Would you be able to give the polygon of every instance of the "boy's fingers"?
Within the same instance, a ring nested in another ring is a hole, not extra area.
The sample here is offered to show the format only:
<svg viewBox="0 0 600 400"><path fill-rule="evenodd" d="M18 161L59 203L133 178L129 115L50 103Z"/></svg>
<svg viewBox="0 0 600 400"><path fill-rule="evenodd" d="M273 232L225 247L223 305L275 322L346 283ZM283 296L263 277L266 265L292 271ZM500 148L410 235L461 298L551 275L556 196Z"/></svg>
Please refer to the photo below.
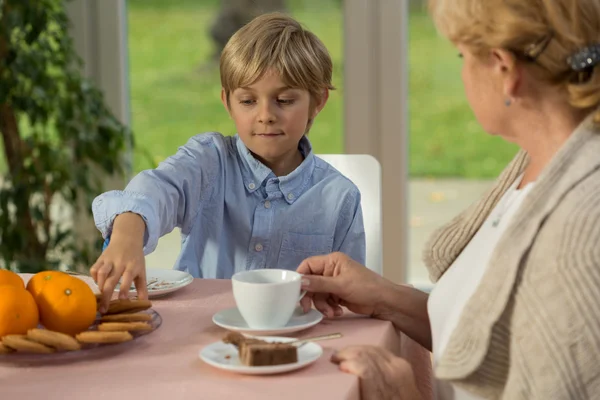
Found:
<svg viewBox="0 0 600 400"><path fill-rule="evenodd" d="M134 278L131 271L129 267L128 266L125 270L121 279L120 289L119 294L119 298L122 299L127 299L129 294L131 284L133 283Z"/></svg>
<svg viewBox="0 0 600 400"><path fill-rule="evenodd" d="M101 289L103 294L102 299L102 303L100 309L100 313L106 312L111 299L115 288L124 271L124 267L115 265L113 265L108 276L104 281L103 288Z"/></svg>
<svg viewBox="0 0 600 400"><path fill-rule="evenodd" d="M104 292L104 287L106 280L108 277L113 268L113 264L109 261L107 262L102 262L96 271L96 275L95 280L100 292Z"/></svg>
<svg viewBox="0 0 600 400"><path fill-rule="evenodd" d="M143 299L144 300L148 299L148 292L146 275L145 266L141 269L140 273L134 278L137 294L139 299Z"/></svg>

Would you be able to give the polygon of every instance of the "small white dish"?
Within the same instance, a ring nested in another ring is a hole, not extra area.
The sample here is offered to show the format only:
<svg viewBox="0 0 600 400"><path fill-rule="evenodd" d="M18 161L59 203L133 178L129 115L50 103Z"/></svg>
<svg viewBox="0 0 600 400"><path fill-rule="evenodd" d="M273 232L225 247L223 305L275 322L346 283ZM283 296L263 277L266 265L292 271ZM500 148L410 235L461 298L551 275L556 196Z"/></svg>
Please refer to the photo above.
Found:
<svg viewBox="0 0 600 400"><path fill-rule="evenodd" d="M296 308L292 317L286 325L280 328L260 329L254 329L250 328L236 307L228 309L222 310L214 315L212 320L217 325L228 330L251 335L275 335L291 333L307 329L317 324L323 319L323 315L317 310L312 309L305 315L299 307Z"/></svg>
<svg viewBox="0 0 600 400"><path fill-rule="evenodd" d="M181 289L193 282L193 277L189 273L177 270L157 269L146 269L146 279L148 287L148 294L149 298L155 298L160 297ZM137 292L133 284L129 293L133 296L137 295ZM120 289L120 284L118 284L115 289L117 293Z"/></svg>
<svg viewBox="0 0 600 400"><path fill-rule="evenodd" d="M321 357L323 353L322 347L316 343L309 342L298 348L297 352L299 360L295 363L270 366L250 366L242 365L240 361L237 348L233 345L224 343L220 341L211 344L203 348L199 353L199 357L208 364L214 367L238 373L252 375L267 375L288 372L302 368L311 364ZM279 337L256 337L269 342L290 342L296 340L295 338Z"/></svg>

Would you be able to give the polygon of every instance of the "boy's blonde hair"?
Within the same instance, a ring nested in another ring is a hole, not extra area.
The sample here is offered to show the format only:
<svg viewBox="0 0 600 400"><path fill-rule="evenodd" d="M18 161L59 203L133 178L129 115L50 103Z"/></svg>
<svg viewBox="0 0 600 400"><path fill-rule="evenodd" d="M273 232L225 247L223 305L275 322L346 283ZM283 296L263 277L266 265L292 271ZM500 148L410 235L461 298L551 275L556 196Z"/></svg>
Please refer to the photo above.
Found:
<svg viewBox="0 0 600 400"><path fill-rule="evenodd" d="M517 57L525 61L533 61L539 71L537 75L542 80L565 89L565 95L573 107L591 111L596 110L595 117L596 123L600 121L600 64L585 72L575 72L566 60L587 46L600 44L600 0L430 0L429 6L431 14L439 30L453 42L467 46L479 56L485 55L490 49L500 48L512 51Z"/></svg>
<svg viewBox="0 0 600 400"><path fill-rule="evenodd" d="M221 83L226 93L228 103L230 93L238 88L249 86L258 80L269 70L276 70L281 76L285 84L293 88L305 89L310 93L312 100L316 102L321 99L324 90L333 90L332 79L332 60L326 48L317 36L302 27L296 20L282 13L269 13L257 17L236 32L230 39L222 51L220 62Z"/></svg>

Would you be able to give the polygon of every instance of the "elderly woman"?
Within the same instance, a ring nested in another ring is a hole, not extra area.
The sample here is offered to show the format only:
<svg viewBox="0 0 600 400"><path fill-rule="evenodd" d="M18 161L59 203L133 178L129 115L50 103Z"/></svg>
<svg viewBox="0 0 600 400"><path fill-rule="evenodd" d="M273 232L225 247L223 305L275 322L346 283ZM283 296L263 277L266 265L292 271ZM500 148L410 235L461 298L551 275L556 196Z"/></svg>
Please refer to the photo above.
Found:
<svg viewBox="0 0 600 400"><path fill-rule="evenodd" d="M600 176L600 0L432 0L431 11L438 28L456 45L464 63L462 77L468 100L477 119L487 132L518 144L522 149L481 199L434 234L423 255L436 286L430 296L411 288L391 283L341 254L334 254L308 259L297 270L306 275L304 287L313 294L302 302L308 308L311 298L317 308L329 316L341 315L341 307L388 321L433 352L435 376L446 386L448 397L459 400L488 398L517 399L586 399L600 396ZM342 370L361 376L363 399L420 399L409 364L379 348L355 347L340 351L333 357Z"/></svg>

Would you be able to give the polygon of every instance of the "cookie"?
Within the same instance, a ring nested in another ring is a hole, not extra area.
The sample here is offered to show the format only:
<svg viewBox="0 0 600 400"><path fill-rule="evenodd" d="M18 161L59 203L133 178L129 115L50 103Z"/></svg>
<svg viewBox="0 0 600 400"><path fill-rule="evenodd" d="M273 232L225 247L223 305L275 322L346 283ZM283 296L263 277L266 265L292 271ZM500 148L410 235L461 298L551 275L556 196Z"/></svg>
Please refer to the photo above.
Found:
<svg viewBox="0 0 600 400"><path fill-rule="evenodd" d="M0 342L0 354L8 354L13 352L15 351L11 348L5 345Z"/></svg>
<svg viewBox="0 0 600 400"><path fill-rule="evenodd" d="M79 342L84 343L93 343L97 344L114 343L119 343L129 341L133 339L132 335L128 332L112 332L90 331L86 331L76 335L76 338Z"/></svg>
<svg viewBox="0 0 600 400"><path fill-rule="evenodd" d="M2 344L11 348L19 352L42 353L48 354L56 351L52 348L44 345L27 339L26 335L7 335L2 338Z"/></svg>
<svg viewBox="0 0 600 400"><path fill-rule="evenodd" d="M142 313L123 313L121 314L105 315L101 317L100 322L130 322L151 321L152 317L150 314Z"/></svg>
<svg viewBox="0 0 600 400"><path fill-rule="evenodd" d="M152 329L151 325L146 322L105 322L98 325L98 330L106 332L123 331L147 331Z"/></svg>
<svg viewBox="0 0 600 400"><path fill-rule="evenodd" d="M81 349L81 345L76 339L69 335L45 329L32 329L27 332L27 338L32 341L60 350L74 351Z"/></svg>
<svg viewBox="0 0 600 400"><path fill-rule="evenodd" d="M145 310L151 307L152 303L148 300L119 299L110 302L107 312L104 314L110 315L114 314L127 313L134 313Z"/></svg>

